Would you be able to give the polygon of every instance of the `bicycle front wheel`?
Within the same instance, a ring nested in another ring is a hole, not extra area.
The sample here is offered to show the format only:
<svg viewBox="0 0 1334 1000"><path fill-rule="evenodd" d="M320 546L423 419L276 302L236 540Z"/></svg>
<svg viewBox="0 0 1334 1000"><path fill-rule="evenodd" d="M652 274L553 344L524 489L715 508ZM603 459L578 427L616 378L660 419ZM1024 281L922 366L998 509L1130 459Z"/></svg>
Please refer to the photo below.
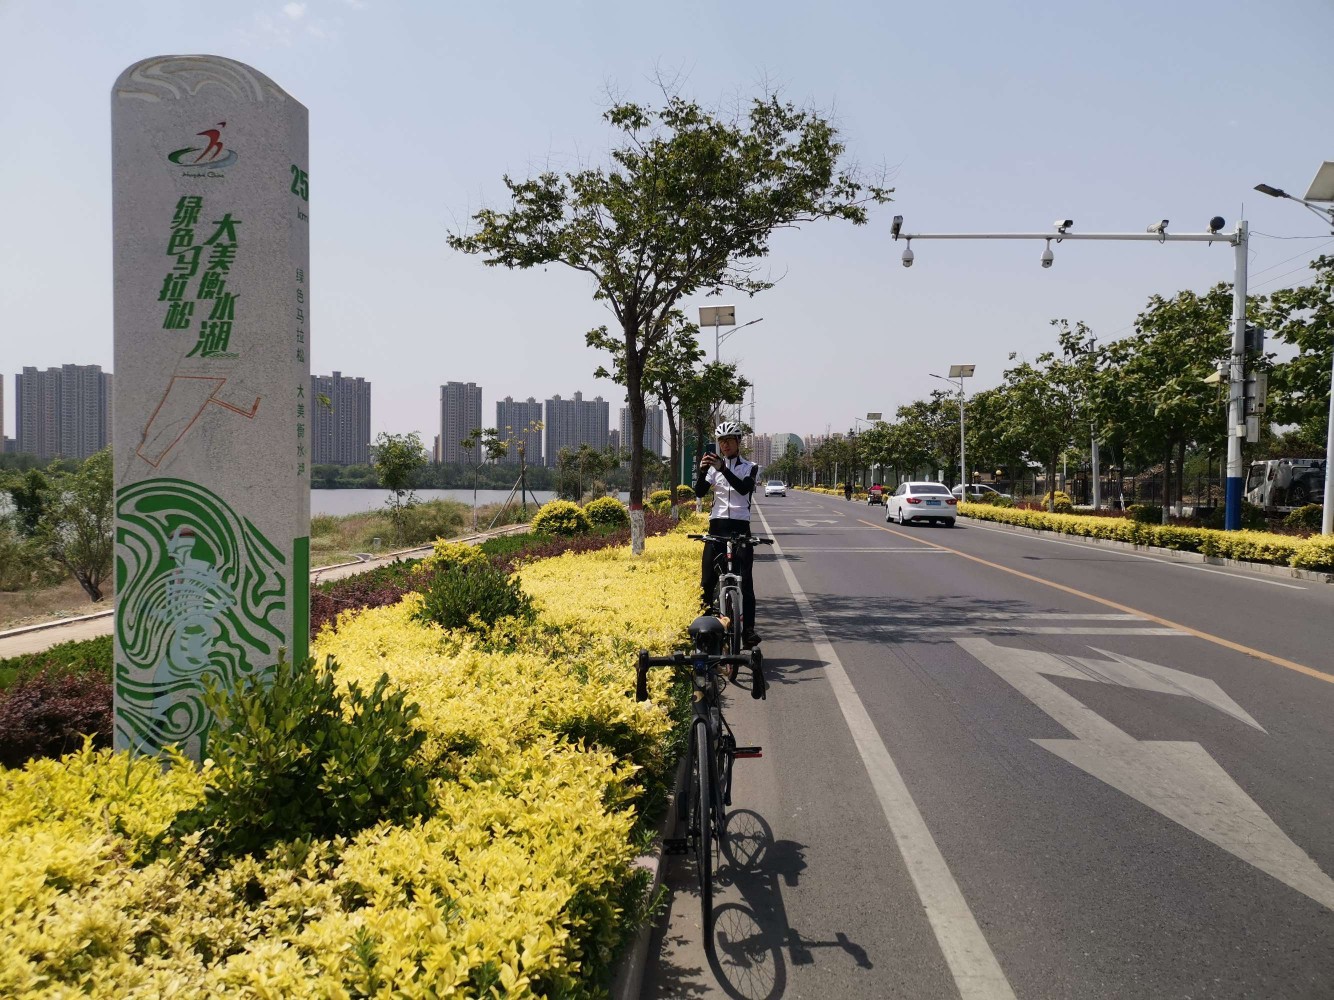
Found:
<svg viewBox="0 0 1334 1000"><path fill-rule="evenodd" d="M732 655L739 655L742 650L742 637L743 633L742 610L739 592L733 588L727 588L723 594L723 613L729 621L728 630L728 652ZM736 669L735 665L731 665L727 668L730 679L735 679Z"/></svg>
<svg viewBox="0 0 1334 1000"><path fill-rule="evenodd" d="M706 943L710 940L713 909L712 890L713 864L712 769L707 726L702 721L695 723L693 732L694 768L691 777L691 793L689 807L688 831L694 842L694 851L699 885L703 931Z"/></svg>

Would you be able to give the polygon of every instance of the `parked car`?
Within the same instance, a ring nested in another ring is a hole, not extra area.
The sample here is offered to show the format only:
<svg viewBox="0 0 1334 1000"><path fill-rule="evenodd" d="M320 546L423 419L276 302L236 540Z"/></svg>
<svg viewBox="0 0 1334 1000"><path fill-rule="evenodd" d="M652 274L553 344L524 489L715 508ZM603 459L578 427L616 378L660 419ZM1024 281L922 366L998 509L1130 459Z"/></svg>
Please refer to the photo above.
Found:
<svg viewBox="0 0 1334 1000"><path fill-rule="evenodd" d="M775 496L786 496L786 487L784 482L779 480L770 480L765 483L764 492L764 497Z"/></svg>
<svg viewBox="0 0 1334 1000"><path fill-rule="evenodd" d="M868 497L867 499L868 505L885 505L885 491L883 486L877 483L872 485L868 491Z"/></svg>
<svg viewBox="0 0 1334 1000"><path fill-rule="evenodd" d="M918 521L940 522L952 528L955 524L958 500L944 484L930 481L908 481L900 484L886 501L886 522L895 521L903 526Z"/></svg>
<svg viewBox="0 0 1334 1000"><path fill-rule="evenodd" d="M967 500L973 502L987 502L988 498L997 497L1012 499L1010 494L1003 493L985 484L972 484L967 487ZM956 498L964 499L963 492L965 488L961 483L953 487L952 492Z"/></svg>

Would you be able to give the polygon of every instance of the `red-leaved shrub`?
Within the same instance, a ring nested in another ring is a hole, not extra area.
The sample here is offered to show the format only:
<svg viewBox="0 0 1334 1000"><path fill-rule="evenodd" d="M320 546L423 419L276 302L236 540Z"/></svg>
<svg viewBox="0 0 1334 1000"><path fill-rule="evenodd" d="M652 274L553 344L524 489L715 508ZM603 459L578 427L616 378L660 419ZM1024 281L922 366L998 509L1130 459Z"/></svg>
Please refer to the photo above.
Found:
<svg viewBox="0 0 1334 1000"><path fill-rule="evenodd" d="M62 756L79 748L85 736L91 736L95 747L110 747L112 740L113 687L105 677L45 670L19 679L0 694L0 765L15 768L34 758Z"/></svg>

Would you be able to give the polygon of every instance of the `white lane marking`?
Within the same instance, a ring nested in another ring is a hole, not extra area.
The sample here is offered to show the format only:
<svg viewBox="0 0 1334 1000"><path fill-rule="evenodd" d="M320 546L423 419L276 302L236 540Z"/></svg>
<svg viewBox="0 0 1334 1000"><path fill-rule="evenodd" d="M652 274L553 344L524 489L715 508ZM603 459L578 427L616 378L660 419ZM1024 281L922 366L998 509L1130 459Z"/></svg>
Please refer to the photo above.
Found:
<svg viewBox="0 0 1334 1000"><path fill-rule="evenodd" d="M1036 540L1054 544L1082 548L1080 549L1106 552L1120 557L1145 560L1188 570L1224 576L1235 579L1292 589L1309 589L1304 586L1256 577L1246 576L1239 573L1182 563L1168 558L1124 551L1110 547L1099 546L1036 535ZM969 527L991 532L1012 535L1016 533L999 528L979 524L970 524Z"/></svg>
<svg viewBox="0 0 1334 1000"><path fill-rule="evenodd" d="M967 611L963 612L951 611L951 616L965 617L971 620L1047 620L1146 621L1142 616L1125 613L1036 612L982 611ZM894 612L887 616L899 620L917 619L935 621L940 617L940 612Z"/></svg>
<svg viewBox="0 0 1334 1000"><path fill-rule="evenodd" d="M1068 677L1189 696L1263 732L1263 728L1211 680L1127 657L1094 650L1113 659L1109 662L994 645L986 639L959 639L955 641L1069 731L1075 739L1037 739L1033 742L1328 908L1334 909L1334 883L1197 742L1139 741L1101 717L1042 675Z"/></svg>
<svg viewBox="0 0 1334 1000"><path fill-rule="evenodd" d="M886 548L882 547L836 548L828 547L787 547L784 551L791 552L814 553L831 553L838 552L861 553L922 554L954 554L942 549L930 549L919 547Z"/></svg>
<svg viewBox="0 0 1334 1000"><path fill-rule="evenodd" d="M772 546L817 654L825 666L825 672L950 971L963 1000L1014 1000L1014 993L981 930L895 764L853 686L777 542ZM769 528L762 509L759 516L767 533Z"/></svg>
<svg viewBox="0 0 1334 1000"><path fill-rule="evenodd" d="M881 627L881 631L902 635L966 631L977 631L995 634L1016 635L1020 634L1039 635L1135 635L1151 636L1184 637L1188 634L1172 628L1154 626L1117 628L1090 626L1020 626L1005 624L968 623L950 623L932 627L912 626L896 629L891 626Z"/></svg>

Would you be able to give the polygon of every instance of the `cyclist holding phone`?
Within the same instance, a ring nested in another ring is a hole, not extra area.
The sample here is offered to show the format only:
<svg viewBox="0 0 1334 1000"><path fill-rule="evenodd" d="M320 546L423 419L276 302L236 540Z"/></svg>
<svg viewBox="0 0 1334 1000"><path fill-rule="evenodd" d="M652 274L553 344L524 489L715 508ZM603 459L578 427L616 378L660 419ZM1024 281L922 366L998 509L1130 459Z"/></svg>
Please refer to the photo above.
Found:
<svg viewBox="0 0 1334 1000"><path fill-rule="evenodd" d="M751 504L758 467L739 455L742 427L737 421L723 420L715 431L719 453L707 453L701 457L694 486L696 497L703 497L711 486L714 494L708 532L713 535L749 536L751 526ZM742 599L745 630L742 638L745 648L756 647L762 641L755 628L755 600L752 576L753 551L750 545L739 545L734 552L734 569L742 578ZM726 552L721 543L706 542L702 559L701 584L704 605L711 614L718 614L718 609L710 607L719 575L718 558Z"/></svg>

